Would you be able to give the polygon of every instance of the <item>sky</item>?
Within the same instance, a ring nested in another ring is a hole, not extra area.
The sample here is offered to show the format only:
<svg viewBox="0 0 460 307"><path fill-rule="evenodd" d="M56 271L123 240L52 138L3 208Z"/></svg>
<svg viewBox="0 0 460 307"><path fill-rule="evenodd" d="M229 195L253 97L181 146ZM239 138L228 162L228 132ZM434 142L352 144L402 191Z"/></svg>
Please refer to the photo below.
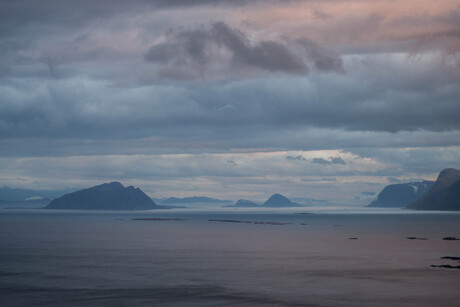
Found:
<svg viewBox="0 0 460 307"><path fill-rule="evenodd" d="M204 195L233 201L240 198L262 201L275 192L294 198L313 198L333 203L366 204L387 184L435 179L440 170L449 167L460 168L460 1L390 0L275 0L257 1L231 0L71 1L60 0L24 1L0 1L0 186L34 189L83 188L114 180L139 187L152 197Z"/></svg>

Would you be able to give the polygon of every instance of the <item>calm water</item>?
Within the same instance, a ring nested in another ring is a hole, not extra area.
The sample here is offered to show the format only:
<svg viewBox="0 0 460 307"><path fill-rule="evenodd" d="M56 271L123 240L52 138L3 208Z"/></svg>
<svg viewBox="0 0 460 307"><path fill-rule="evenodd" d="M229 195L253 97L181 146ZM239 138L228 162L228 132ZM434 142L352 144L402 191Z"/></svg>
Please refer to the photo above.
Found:
<svg viewBox="0 0 460 307"><path fill-rule="evenodd" d="M0 215L0 306L45 305L49 306L152 305L182 306L249 305L368 306L458 306L460 299L460 269L430 268L431 264L460 265L458 261L439 259L443 256L460 256L460 241L446 241L441 238L448 236L460 237L460 214L436 213L423 213L393 210L334 211L311 214L299 214L295 211L249 212L204 212L177 210L129 213L65 212L38 210L1 210ZM244 223L212 222L208 219L228 219L246 221L290 223L283 225ZM131 219L140 217L182 218L186 220L139 221ZM406 240L408 236L423 237L428 240Z"/></svg>

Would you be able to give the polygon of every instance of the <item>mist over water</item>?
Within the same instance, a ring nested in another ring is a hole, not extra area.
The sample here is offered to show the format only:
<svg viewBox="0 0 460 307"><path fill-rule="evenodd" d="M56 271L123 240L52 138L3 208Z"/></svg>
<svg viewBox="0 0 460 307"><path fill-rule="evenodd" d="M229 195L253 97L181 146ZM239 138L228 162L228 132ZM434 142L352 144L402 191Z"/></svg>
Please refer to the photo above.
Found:
<svg viewBox="0 0 460 307"><path fill-rule="evenodd" d="M326 306L349 305L434 305L454 306L458 300L457 286L460 279L458 270L433 268L429 265L451 263L440 256L460 256L460 244L456 241L443 241L442 237L459 235L460 214L300 214L293 212L266 213L260 212L189 212L185 211L121 213L106 214L90 213L14 211L5 211L0 214L0 300L2 306L37 305L163 304L174 305L214 305L218 304L289 305L293 304ZM279 222L290 224L280 225L210 221L208 219L261 222ZM186 220L131 220L149 216L164 218L178 217ZM425 237L429 240L406 240L408 236Z"/></svg>

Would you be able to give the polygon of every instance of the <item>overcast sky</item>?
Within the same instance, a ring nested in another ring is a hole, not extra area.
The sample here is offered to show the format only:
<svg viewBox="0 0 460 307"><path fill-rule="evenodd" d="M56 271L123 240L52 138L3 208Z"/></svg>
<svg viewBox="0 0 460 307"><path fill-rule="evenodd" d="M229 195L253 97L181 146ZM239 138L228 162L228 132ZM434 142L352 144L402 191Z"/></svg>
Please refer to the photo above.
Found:
<svg viewBox="0 0 460 307"><path fill-rule="evenodd" d="M43 189L80 188L115 180L139 187L153 197L205 195L218 198L264 200L274 193L282 193L289 197L307 197L339 203L365 204L387 184L435 178L439 171L448 167L460 168L460 1L391 0L219 1L206 0L98 1L42 1L0 1L0 186Z"/></svg>

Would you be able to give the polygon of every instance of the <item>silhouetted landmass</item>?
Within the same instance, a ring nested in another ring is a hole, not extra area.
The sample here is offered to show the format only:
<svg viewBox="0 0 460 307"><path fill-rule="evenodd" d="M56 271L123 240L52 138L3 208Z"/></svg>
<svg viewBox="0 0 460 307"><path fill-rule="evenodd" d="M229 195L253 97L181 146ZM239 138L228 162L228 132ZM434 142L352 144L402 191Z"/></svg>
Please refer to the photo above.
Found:
<svg viewBox="0 0 460 307"><path fill-rule="evenodd" d="M441 258L441 259L456 260L460 260L460 257L450 256L444 256L442 257Z"/></svg>
<svg viewBox="0 0 460 307"><path fill-rule="evenodd" d="M405 239L412 240L429 240L427 238L421 237L408 237Z"/></svg>
<svg viewBox="0 0 460 307"><path fill-rule="evenodd" d="M460 269L460 266L446 265L431 265L431 267L443 268L456 269Z"/></svg>
<svg viewBox="0 0 460 307"><path fill-rule="evenodd" d="M451 241L455 241L460 240L460 239L459 239L455 237L444 237L443 240Z"/></svg>
<svg viewBox="0 0 460 307"><path fill-rule="evenodd" d="M59 198L52 201L45 209L65 209L88 210L141 210L158 209L159 207L142 191L138 188L135 188L131 186L125 188L120 182L111 182L67 194Z"/></svg>
<svg viewBox="0 0 460 307"><path fill-rule="evenodd" d="M152 221L183 221L187 219L179 218L159 218L151 217L148 217L144 218L133 218L132 220Z"/></svg>
<svg viewBox="0 0 460 307"><path fill-rule="evenodd" d="M449 168L441 171L435 183L430 191L419 199L410 204L407 208L419 210L460 210L460 170Z"/></svg>
<svg viewBox="0 0 460 307"><path fill-rule="evenodd" d="M399 184L392 184L385 187L378 195L377 199L368 205L368 207L404 207L410 204L416 200L423 196L430 191L434 184L434 181L425 181L421 182L414 182Z"/></svg>
<svg viewBox="0 0 460 307"><path fill-rule="evenodd" d="M35 198L23 200L13 200L15 201L7 200L0 200L0 208L9 209L25 209L42 208L48 205L51 201L51 199L38 197L39 198Z"/></svg>
<svg viewBox="0 0 460 307"><path fill-rule="evenodd" d="M256 224L278 225L283 225L292 224L290 223L277 222L267 221L246 221L242 220L224 219L209 219L208 221L212 222L216 222L235 223Z"/></svg>
<svg viewBox="0 0 460 307"><path fill-rule="evenodd" d="M189 197L181 198L171 197L166 199L161 202L162 205L166 204L193 204L199 203L220 204L225 204L232 203L232 201L228 200L223 200L217 199L201 196L192 196L194 197Z"/></svg>
<svg viewBox="0 0 460 307"><path fill-rule="evenodd" d="M280 194L274 194L261 206L266 207L302 207L302 205L295 203L291 201L286 197Z"/></svg>

